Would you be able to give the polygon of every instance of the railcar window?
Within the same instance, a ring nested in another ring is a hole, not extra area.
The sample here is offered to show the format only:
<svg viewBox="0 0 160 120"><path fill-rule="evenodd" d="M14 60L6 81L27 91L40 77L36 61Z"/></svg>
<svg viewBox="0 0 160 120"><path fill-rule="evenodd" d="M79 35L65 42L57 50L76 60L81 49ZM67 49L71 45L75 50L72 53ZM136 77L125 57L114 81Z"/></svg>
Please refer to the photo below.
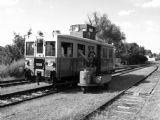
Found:
<svg viewBox="0 0 160 120"><path fill-rule="evenodd" d="M42 39L38 39L37 42L37 53L43 53L43 40Z"/></svg>
<svg viewBox="0 0 160 120"><path fill-rule="evenodd" d="M112 58L113 56L113 49L109 49L109 58Z"/></svg>
<svg viewBox="0 0 160 120"><path fill-rule="evenodd" d="M64 57L73 57L73 43L62 42L61 45L61 55Z"/></svg>
<svg viewBox="0 0 160 120"><path fill-rule="evenodd" d="M95 54L95 47L93 46L88 46L88 55L90 52L94 52Z"/></svg>
<svg viewBox="0 0 160 120"><path fill-rule="evenodd" d="M33 47L34 43L35 42L26 42L26 55L34 55L34 45Z"/></svg>
<svg viewBox="0 0 160 120"><path fill-rule="evenodd" d="M93 53L96 54L95 49L95 47L93 46L88 46L88 58L92 52Z"/></svg>
<svg viewBox="0 0 160 120"><path fill-rule="evenodd" d="M45 55L48 56L55 56L55 42L51 41L47 41L46 43L45 50Z"/></svg>
<svg viewBox="0 0 160 120"><path fill-rule="evenodd" d="M103 58L107 58L107 54L108 54L107 48L103 48Z"/></svg>
<svg viewBox="0 0 160 120"><path fill-rule="evenodd" d="M77 53L78 57L82 56L78 53L80 52L84 53L82 54L85 55L85 45L79 44L78 44L77 48L78 48Z"/></svg>

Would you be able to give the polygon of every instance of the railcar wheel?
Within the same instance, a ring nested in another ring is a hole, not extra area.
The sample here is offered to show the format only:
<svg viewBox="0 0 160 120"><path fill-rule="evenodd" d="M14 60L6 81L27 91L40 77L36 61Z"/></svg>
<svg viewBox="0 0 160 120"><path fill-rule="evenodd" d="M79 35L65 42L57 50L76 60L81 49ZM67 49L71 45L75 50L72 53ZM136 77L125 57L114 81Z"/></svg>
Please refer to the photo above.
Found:
<svg viewBox="0 0 160 120"><path fill-rule="evenodd" d="M29 70L25 70L25 80L27 81L31 81L31 71Z"/></svg>
<svg viewBox="0 0 160 120"><path fill-rule="evenodd" d="M39 83L41 79L40 75L39 77L38 75L36 78L37 85L39 85Z"/></svg>
<svg viewBox="0 0 160 120"><path fill-rule="evenodd" d="M108 86L109 88L108 83L105 83L103 87L105 90L108 90Z"/></svg>

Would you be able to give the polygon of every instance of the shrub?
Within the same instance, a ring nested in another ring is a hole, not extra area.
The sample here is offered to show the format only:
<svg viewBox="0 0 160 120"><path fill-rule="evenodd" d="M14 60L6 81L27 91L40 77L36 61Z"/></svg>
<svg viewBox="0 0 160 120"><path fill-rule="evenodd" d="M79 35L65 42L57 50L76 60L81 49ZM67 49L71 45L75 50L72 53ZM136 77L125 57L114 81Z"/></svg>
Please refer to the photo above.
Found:
<svg viewBox="0 0 160 120"><path fill-rule="evenodd" d="M8 65L0 65L0 77L3 78L9 76L8 73Z"/></svg>
<svg viewBox="0 0 160 120"><path fill-rule="evenodd" d="M1 65L0 68L0 77L2 78L10 76L11 77L20 77L24 75L24 59L20 59L22 60L14 61L9 65Z"/></svg>
<svg viewBox="0 0 160 120"><path fill-rule="evenodd" d="M148 59L147 60L146 56L140 55L130 55L128 59L128 63L131 64L144 64Z"/></svg>

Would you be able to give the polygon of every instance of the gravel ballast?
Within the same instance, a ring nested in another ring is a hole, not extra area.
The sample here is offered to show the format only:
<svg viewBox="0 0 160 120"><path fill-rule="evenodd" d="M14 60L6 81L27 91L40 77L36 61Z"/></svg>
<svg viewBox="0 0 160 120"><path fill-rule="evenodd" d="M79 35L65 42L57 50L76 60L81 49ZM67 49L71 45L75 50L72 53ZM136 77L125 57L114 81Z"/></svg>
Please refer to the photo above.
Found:
<svg viewBox="0 0 160 120"><path fill-rule="evenodd" d="M157 76L153 78L152 77L152 81L153 79L157 79L159 80L158 83L153 90L149 98L146 102L142 109L136 116L137 117L133 117L137 120L160 120L160 67L157 71L156 75L157 73Z"/></svg>
<svg viewBox="0 0 160 120"><path fill-rule="evenodd" d="M14 86L1 88L0 95L11 94L16 92L29 90L32 89L39 88L43 87L50 86L50 84L42 82L41 81L39 85L37 85L37 83L26 84L22 85Z"/></svg>
<svg viewBox="0 0 160 120"><path fill-rule="evenodd" d="M92 92L85 94L82 93L79 88L74 89L63 92L57 94L53 94L45 97L36 99L22 103L17 105L4 108L0 109L0 118L3 120L48 120L69 119L77 119L90 112L106 102L107 101L115 96L130 85L135 83L135 82L139 81L144 78L156 69L155 65L154 67L149 67L129 73L123 75L118 77L113 78L113 79L109 85L109 90L95 90Z"/></svg>

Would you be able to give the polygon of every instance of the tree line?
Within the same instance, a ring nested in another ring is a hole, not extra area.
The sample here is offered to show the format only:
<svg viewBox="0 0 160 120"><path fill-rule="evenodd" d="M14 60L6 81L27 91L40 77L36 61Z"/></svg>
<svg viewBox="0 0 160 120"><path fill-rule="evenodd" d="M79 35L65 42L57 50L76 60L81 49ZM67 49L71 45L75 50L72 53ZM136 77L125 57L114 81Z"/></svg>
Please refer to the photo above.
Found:
<svg viewBox="0 0 160 120"><path fill-rule="evenodd" d="M6 45L3 49L3 54L0 55L1 57L1 63L4 64L10 64L14 61L16 61L20 59L23 59L24 57L24 50L25 38L19 34L15 33L14 32L13 44L9 45Z"/></svg>

